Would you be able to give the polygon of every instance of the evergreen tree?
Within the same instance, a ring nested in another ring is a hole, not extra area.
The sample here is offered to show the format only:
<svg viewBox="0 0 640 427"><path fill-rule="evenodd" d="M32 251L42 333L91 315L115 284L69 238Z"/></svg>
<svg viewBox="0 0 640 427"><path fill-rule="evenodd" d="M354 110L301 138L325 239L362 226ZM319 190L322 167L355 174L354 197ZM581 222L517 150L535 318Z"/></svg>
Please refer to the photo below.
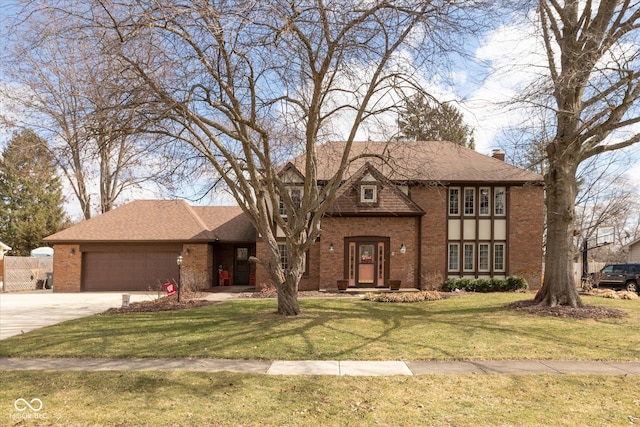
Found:
<svg viewBox="0 0 640 427"><path fill-rule="evenodd" d="M473 130L465 123L462 115L456 107L448 103L439 103L435 100L431 101L421 92L410 97L405 98L399 114L398 123L400 131L400 138L421 141L449 141L473 149L474 145Z"/></svg>
<svg viewBox="0 0 640 427"><path fill-rule="evenodd" d="M0 235L3 241L12 246L12 255L28 255L31 250L42 245L42 238L61 230L64 226L66 219L62 205L64 200L60 181L56 174L55 162L47 147L47 143L30 130L24 130L19 133L15 133L2 154L0 161Z"/></svg>

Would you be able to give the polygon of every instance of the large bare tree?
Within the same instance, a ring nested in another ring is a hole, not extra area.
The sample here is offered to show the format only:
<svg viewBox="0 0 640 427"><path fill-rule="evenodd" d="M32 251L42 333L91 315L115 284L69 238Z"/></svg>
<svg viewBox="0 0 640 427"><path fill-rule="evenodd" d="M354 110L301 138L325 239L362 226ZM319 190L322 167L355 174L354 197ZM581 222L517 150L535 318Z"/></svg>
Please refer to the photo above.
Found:
<svg viewBox="0 0 640 427"><path fill-rule="evenodd" d="M350 148L362 123L391 107L379 102L388 92L416 85L407 58L419 66L427 54L438 51L436 44L467 18L459 9L472 3L443 0L319 1L276 0L250 1L94 0L86 24L104 30L106 36L99 42L120 60L137 79L126 84L141 89L148 97L137 107L155 119L155 128L148 130L172 139L207 159L254 224L268 251L268 258L255 260L265 267L277 288L279 314L296 315L300 313L297 297L298 284L304 270L305 254L319 235L321 218L331 203L350 159ZM318 183L316 145L336 135L347 141L344 152L338 153L339 170L328 182ZM306 157L302 197L292 197L280 172L285 160L303 152ZM280 228L286 242L288 262L282 266L275 229Z"/></svg>
<svg viewBox="0 0 640 427"><path fill-rule="evenodd" d="M548 164L545 174L547 221L547 240L544 284L536 299L539 304L551 306L560 305L583 306L573 281L571 265L572 258L576 197L578 193L577 170L584 161L605 152L621 149L640 141L637 125L640 121L640 33L640 3L636 1L616 0L589 1L569 0L565 1L539 0L538 13L548 66L549 85L547 89L552 99L555 112L554 128L555 134L545 147Z"/></svg>
<svg viewBox="0 0 640 427"><path fill-rule="evenodd" d="M155 142L139 131L140 125L143 120L129 104L134 95L131 88L123 84L126 69L119 68L116 57L97 51L100 47L96 40L100 35L93 32L93 28L82 28L72 25L76 18L62 15L40 5L27 3L21 13L14 17L13 31L5 35L11 40L10 48L1 55L7 66L5 75L11 82L4 92L5 96L24 108L26 113L17 125L28 126L47 136L51 142L50 147L78 202L85 219L89 219L95 210L101 213L111 210L124 191L135 188L157 177L160 169L154 161ZM91 199L97 192L99 200Z"/></svg>

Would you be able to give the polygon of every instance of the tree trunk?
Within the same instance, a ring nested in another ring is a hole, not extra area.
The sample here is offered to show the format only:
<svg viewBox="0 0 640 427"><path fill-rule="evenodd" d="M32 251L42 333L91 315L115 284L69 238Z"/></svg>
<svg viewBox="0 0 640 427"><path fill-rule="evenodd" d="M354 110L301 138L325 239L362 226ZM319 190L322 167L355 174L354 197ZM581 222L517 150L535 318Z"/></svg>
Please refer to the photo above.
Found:
<svg viewBox="0 0 640 427"><path fill-rule="evenodd" d="M278 304L278 308L277 313L281 315L290 316L296 316L301 313L298 302L297 295L297 282L291 284L291 280L277 286Z"/></svg>
<svg viewBox="0 0 640 427"><path fill-rule="evenodd" d="M575 210L574 205L577 192L577 186L574 168L559 160L550 164L549 172L545 175L547 218L547 236L545 262L544 284L536 296L535 301L540 305L553 307L559 305L567 305L575 308L584 306L579 296L574 282L572 265L573 243L573 227Z"/></svg>

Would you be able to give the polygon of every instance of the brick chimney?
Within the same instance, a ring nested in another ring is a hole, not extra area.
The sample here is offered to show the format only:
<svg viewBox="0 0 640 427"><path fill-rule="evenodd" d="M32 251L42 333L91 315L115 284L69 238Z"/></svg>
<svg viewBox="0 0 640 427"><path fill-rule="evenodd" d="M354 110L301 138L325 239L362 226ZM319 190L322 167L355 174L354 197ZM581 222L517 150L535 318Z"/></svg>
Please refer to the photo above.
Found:
<svg viewBox="0 0 640 427"><path fill-rule="evenodd" d="M502 150L498 149L493 149L492 157L501 161L505 161L505 154Z"/></svg>

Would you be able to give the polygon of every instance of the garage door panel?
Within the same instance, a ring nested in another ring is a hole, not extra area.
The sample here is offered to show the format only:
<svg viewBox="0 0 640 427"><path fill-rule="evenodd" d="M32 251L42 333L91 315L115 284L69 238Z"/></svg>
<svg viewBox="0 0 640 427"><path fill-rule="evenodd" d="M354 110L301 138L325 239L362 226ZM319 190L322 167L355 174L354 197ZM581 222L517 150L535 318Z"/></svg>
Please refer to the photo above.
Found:
<svg viewBox="0 0 640 427"><path fill-rule="evenodd" d="M176 263L177 252L89 252L83 254L83 291L137 291L158 290L164 282L178 279L178 269Z"/></svg>

